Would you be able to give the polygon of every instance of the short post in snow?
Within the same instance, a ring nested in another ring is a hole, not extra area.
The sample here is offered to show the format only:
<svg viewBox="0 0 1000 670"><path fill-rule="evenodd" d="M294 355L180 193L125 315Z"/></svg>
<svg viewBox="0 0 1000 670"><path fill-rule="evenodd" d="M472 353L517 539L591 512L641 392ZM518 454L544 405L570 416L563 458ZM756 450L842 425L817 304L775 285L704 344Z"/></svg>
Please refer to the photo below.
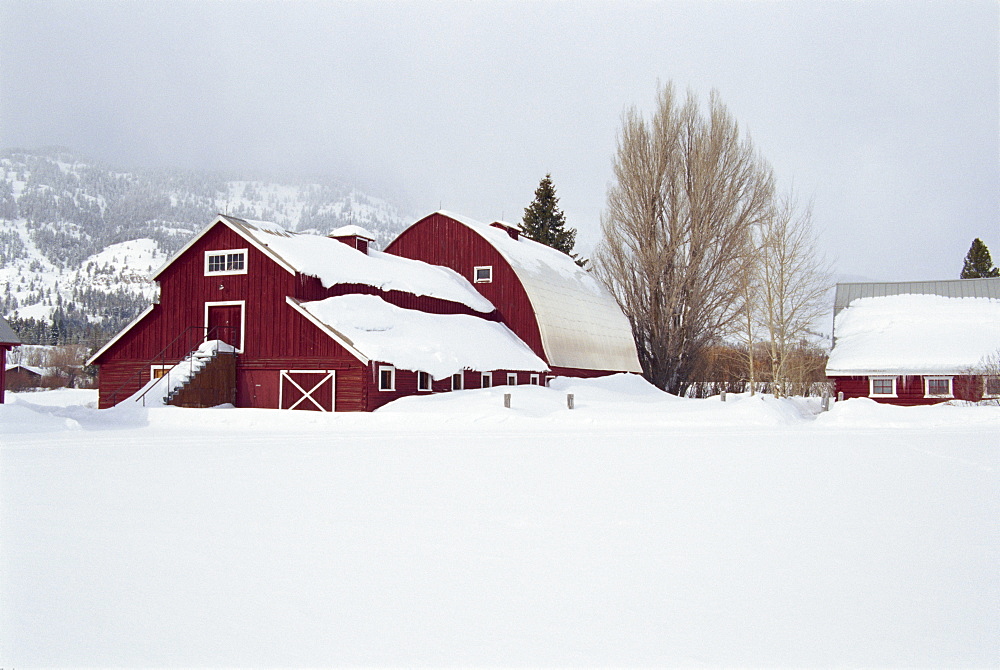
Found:
<svg viewBox="0 0 1000 670"><path fill-rule="evenodd" d="M825 412L829 410L830 395L828 390L824 389L822 397L822 403L821 407L823 412Z"/></svg>
<svg viewBox="0 0 1000 670"><path fill-rule="evenodd" d="M724 390L722 390L720 394L721 400L722 402L726 402L726 391Z"/></svg>
<svg viewBox="0 0 1000 670"><path fill-rule="evenodd" d="M567 394L567 406L570 410L574 409L574 394L569 393L571 394Z"/></svg>
<svg viewBox="0 0 1000 670"><path fill-rule="evenodd" d="M844 399L844 395L843 391L839 391L837 395L837 401L841 403Z"/></svg>
<svg viewBox="0 0 1000 670"><path fill-rule="evenodd" d="M504 407L506 408L510 408L511 406L511 393L504 393L503 397L504 401Z"/></svg>

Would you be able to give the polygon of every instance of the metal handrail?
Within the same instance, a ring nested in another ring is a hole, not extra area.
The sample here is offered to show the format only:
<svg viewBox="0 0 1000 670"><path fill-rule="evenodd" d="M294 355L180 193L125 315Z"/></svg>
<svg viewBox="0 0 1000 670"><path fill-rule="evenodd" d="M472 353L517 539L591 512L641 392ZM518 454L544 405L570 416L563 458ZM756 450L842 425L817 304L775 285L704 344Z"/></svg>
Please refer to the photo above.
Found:
<svg viewBox="0 0 1000 670"><path fill-rule="evenodd" d="M111 406L116 405L118 396L123 388L138 381L140 390L144 384L141 379L147 373L148 367L158 362L162 367L166 368L166 352L184 337L186 343L181 347L188 350L189 355L195 350L191 348L191 331L198 331L198 336L203 338L199 342L208 341L211 334L217 334L222 330L234 331L236 326L214 326L210 329L206 326L189 326L176 336L153 357L144 362L145 370L138 370L135 374L130 376L111 393ZM153 387L149 387L139 398L145 406L145 395ZM169 385L169 369L165 375ZM191 366L193 373L193 356Z"/></svg>

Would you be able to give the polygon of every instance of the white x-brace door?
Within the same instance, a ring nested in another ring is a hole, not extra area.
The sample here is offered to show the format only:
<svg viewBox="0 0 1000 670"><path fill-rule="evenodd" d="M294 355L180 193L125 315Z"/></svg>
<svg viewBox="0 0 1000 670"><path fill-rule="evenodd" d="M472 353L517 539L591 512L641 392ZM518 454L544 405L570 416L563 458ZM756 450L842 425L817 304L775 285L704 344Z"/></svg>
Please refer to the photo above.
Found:
<svg viewBox="0 0 1000 670"><path fill-rule="evenodd" d="M327 412L335 410L335 371L329 370L281 370L279 380L279 408L317 410ZM326 405L326 393L329 389L328 407ZM289 390L286 395L286 382Z"/></svg>

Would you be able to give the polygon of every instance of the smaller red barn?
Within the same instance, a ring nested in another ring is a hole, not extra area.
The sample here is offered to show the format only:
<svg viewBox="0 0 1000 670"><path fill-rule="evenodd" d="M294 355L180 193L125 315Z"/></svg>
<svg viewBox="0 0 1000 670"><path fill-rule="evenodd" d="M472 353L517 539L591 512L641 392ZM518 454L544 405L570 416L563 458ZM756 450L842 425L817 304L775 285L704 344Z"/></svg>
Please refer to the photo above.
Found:
<svg viewBox="0 0 1000 670"><path fill-rule="evenodd" d="M933 282L838 284L835 302L834 343L827 365L827 376L834 380L837 392L846 398L867 397L880 402L902 405L932 404L954 399L977 401L985 397L1000 397L1000 379L995 368L1000 359L1000 279L969 279Z"/></svg>
<svg viewBox="0 0 1000 670"><path fill-rule="evenodd" d="M4 403L4 397L6 385L6 357L9 350L21 343L19 338L13 331L4 318L0 317L0 403Z"/></svg>

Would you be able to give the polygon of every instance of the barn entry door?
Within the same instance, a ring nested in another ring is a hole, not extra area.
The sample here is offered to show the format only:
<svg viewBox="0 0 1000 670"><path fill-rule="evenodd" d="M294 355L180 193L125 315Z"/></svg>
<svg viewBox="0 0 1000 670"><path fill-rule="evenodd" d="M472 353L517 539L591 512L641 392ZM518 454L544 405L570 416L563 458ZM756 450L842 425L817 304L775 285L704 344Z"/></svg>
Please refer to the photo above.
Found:
<svg viewBox="0 0 1000 670"><path fill-rule="evenodd" d="M242 304L206 304L206 314L207 340L221 340L235 347L238 351L242 351Z"/></svg>
<svg viewBox="0 0 1000 670"><path fill-rule="evenodd" d="M279 399L279 408L331 412L335 410L335 372L330 370L282 370L280 374Z"/></svg>

